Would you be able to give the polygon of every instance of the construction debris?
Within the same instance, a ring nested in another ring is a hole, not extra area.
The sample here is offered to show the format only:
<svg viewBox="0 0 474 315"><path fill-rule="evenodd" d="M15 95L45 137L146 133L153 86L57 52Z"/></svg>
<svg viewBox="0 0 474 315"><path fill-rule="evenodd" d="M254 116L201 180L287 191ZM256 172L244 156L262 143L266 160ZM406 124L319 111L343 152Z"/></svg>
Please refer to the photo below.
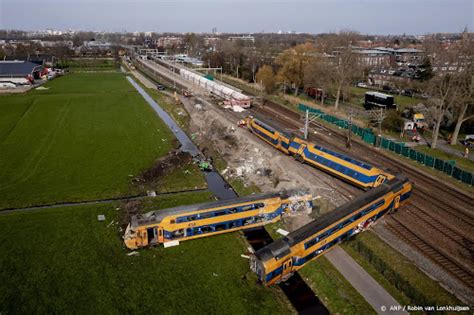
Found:
<svg viewBox="0 0 474 315"><path fill-rule="evenodd" d="M103 214L99 215L98 216L98 221L101 222L105 221L105 215L101 215Z"/></svg>
<svg viewBox="0 0 474 315"><path fill-rule="evenodd" d="M163 243L164 247L165 248L177 246L179 245L179 240L175 240L173 241L165 242Z"/></svg>
<svg viewBox="0 0 474 315"><path fill-rule="evenodd" d="M133 251L129 253L128 252L127 256L139 256L139 252Z"/></svg>
<svg viewBox="0 0 474 315"><path fill-rule="evenodd" d="M241 255L242 258L250 259L250 256L242 254Z"/></svg>
<svg viewBox="0 0 474 315"><path fill-rule="evenodd" d="M284 236L286 236L290 233L287 231L282 229L278 229L276 232Z"/></svg>
<svg viewBox="0 0 474 315"><path fill-rule="evenodd" d="M114 225L112 224L116 221L112 220L107 226L107 228L111 226L112 225Z"/></svg>

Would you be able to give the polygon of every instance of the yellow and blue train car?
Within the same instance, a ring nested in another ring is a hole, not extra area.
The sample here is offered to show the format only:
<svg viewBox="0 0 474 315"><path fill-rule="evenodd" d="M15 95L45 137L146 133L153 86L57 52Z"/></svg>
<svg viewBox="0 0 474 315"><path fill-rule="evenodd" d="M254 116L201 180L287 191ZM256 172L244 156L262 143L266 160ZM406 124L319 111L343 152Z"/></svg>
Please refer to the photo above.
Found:
<svg viewBox="0 0 474 315"><path fill-rule="evenodd" d="M385 181L394 177L393 175L388 173L383 170L340 153L323 147L296 137L291 140L289 151L293 156L300 161L308 164L338 177L352 184L361 188L366 189L377 187Z"/></svg>
<svg viewBox="0 0 474 315"><path fill-rule="evenodd" d="M246 120L249 130L268 143L286 154L294 156L298 160L338 177L354 185L364 189L376 187L385 181L393 178L393 175L383 170L345 155L304 140L297 137L292 137L283 133L253 117L251 117Z"/></svg>
<svg viewBox="0 0 474 315"><path fill-rule="evenodd" d="M406 202L411 193L412 185L404 175L398 175L393 178L318 219L313 221L284 237L262 248L253 254L250 261L251 269L257 274L260 281L266 285L271 285L285 280L310 261L320 256L336 244L365 229L388 212L393 211Z"/></svg>
<svg viewBox="0 0 474 315"><path fill-rule="evenodd" d="M188 206L184 206L155 211L140 215L133 216L124 235L124 242L128 249L135 249L178 240L181 241L214 235L259 226L278 221L286 213L301 207L312 208L312 195L302 191L292 191L274 193L260 194L221 201L217 201Z"/></svg>
<svg viewBox="0 0 474 315"><path fill-rule="evenodd" d="M289 149L292 137L280 131L279 131L265 123L257 119L253 118L246 118L246 124L248 129L257 136L271 145L281 151L288 155L289 153Z"/></svg>

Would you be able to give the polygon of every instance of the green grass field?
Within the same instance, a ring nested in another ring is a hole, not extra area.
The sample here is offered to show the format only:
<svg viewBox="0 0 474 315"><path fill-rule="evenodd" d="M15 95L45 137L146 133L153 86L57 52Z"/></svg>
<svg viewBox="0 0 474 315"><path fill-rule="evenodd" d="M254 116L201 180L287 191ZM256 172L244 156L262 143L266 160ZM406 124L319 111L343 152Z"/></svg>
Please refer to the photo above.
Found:
<svg viewBox="0 0 474 315"><path fill-rule="evenodd" d="M0 208L29 206L29 205L114 197L134 193L134 188L130 185L131 177L137 175L151 165L154 160L168 153L173 146L173 135L156 116L154 112L122 75L113 73L102 73L86 74L82 73L64 76L45 85L49 90L40 91L36 90L23 95L0 96Z"/></svg>
<svg viewBox="0 0 474 315"><path fill-rule="evenodd" d="M286 304L276 297L280 293L274 288L266 288L256 283L256 276L249 271L248 260L239 256L247 251L241 234L235 233L181 243L179 246L166 249L162 247L137 251L139 256L128 256L120 237L122 233L117 224L108 225L113 221L118 222L121 210L114 210L124 205L116 204L68 207L28 212L0 214L0 224L2 231L0 238L0 305L0 313L89 313L93 314L132 313L165 313L170 314L187 313L240 314L268 313L277 314L291 312ZM195 193L149 199L144 204L143 210L160 208L209 200L209 193ZM105 214L106 222L98 222L97 214Z"/></svg>

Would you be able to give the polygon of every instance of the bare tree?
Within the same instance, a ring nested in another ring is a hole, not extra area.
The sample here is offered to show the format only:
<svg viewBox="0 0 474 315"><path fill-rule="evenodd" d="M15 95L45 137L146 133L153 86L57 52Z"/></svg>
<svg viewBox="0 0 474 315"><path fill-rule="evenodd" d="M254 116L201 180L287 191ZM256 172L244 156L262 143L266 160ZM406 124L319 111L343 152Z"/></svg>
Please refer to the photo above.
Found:
<svg viewBox="0 0 474 315"><path fill-rule="evenodd" d="M453 145L457 144L459 132L463 123L474 118L474 66L473 62L474 50L474 42L466 32L462 41L461 52L458 64L462 68L458 73L458 79L459 99L457 99L454 108L457 113L457 119L454 131L449 144Z"/></svg>
<svg viewBox="0 0 474 315"><path fill-rule="evenodd" d="M362 73L357 56L352 49L352 45L356 42L359 37L357 33L350 31L344 31L337 34L332 34L321 40L321 42L317 45L320 52L330 54L330 57L325 60L330 63L330 67L326 68L327 70L326 76L330 79L335 91L335 108L337 111L343 90L359 75Z"/></svg>
<svg viewBox="0 0 474 315"><path fill-rule="evenodd" d="M466 62L466 70L459 71L455 72L450 70L450 66L459 65L461 59L465 56L461 46L455 46L446 48L442 46L440 42L429 40L426 44L426 50L437 68L437 71L432 79L424 83L424 90L430 95L429 104L434 119L434 123L431 147L436 149L440 128L444 120L445 115L450 114L456 107L466 101L466 93L469 93L471 82L466 74L471 62ZM465 113L461 109L459 114L463 117ZM464 118L462 117L459 127L460 128Z"/></svg>

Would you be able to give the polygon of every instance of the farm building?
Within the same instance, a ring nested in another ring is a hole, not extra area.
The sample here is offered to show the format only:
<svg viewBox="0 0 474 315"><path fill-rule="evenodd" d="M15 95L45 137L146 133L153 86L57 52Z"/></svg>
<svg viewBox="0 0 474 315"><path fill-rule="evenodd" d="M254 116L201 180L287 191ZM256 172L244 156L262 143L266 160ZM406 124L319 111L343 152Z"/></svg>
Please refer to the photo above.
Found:
<svg viewBox="0 0 474 315"><path fill-rule="evenodd" d="M41 74L44 70L43 66L29 61L20 61L17 60L13 61L0 61L0 82L9 82L17 84L27 84L31 82L36 79L39 79Z"/></svg>

